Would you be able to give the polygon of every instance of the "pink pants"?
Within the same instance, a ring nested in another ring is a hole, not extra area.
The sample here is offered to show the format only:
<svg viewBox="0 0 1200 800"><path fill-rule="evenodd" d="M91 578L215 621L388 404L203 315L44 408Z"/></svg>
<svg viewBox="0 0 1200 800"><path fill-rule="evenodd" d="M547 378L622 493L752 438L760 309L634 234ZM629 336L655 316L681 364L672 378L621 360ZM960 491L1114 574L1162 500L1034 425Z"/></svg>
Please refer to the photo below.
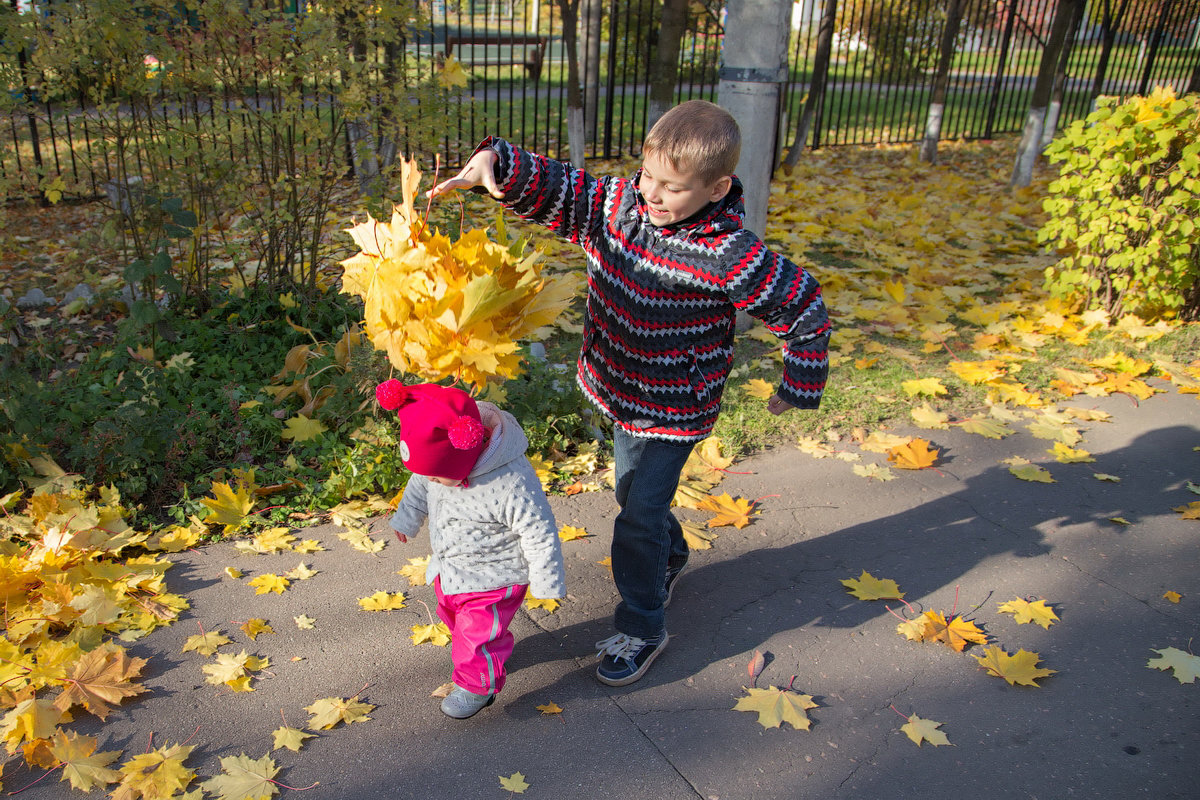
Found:
<svg viewBox="0 0 1200 800"><path fill-rule="evenodd" d="M515 585L487 591L456 594L443 594L439 576L433 583L437 599L437 614L451 630L451 655L453 666L452 679L457 686L477 694L495 694L503 688L506 676L504 665L514 648L514 637L508 629L526 594L527 585Z"/></svg>

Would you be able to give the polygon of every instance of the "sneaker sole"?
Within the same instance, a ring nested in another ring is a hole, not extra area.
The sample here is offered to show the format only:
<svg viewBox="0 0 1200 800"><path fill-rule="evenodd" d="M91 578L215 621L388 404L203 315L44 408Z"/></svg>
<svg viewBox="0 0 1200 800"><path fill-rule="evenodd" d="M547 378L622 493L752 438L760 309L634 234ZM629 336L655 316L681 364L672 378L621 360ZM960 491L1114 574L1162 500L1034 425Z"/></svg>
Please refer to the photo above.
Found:
<svg viewBox="0 0 1200 800"><path fill-rule="evenodd" d="M449 712L443 707L441 709L442 713L448 717L454 719L468 719L491 705L495 702L495 695L492 695L482 706L469 714L461 715L453 714Z"/></svg>
<svg viewBox="0 0 1200 800"><path fill-rule="evenodd" d="M616 679L605 677L597 670L596 677L600 682L610 686L617 687L624 686L638 681L648 670L651 665L665 649L670 637L667 635L664 640L654 652L642 665L638 671L626 677Z"/></svg>

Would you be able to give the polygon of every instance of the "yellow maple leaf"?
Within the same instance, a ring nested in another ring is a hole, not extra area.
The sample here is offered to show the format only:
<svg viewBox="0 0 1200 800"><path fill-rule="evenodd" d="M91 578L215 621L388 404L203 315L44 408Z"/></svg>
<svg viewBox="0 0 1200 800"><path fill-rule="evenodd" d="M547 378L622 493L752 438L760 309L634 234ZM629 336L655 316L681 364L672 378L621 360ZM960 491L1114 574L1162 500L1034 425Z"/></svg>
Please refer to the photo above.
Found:
<svg viewBox="0 0 1200 800"><path fill-rule="evenodd" d="M1040 658L1040 654L1021 649L1011 655L998 646L989 646L983 651L983 655L974 657L988 674L1002 678L1012 685L1020 684L1037 687L1036 681L1055 673L1057 671L1036 666Z"/></svg>
<svg viewBox="0 0 1200 800"><path fill-rule="evenodd" d="M274 634L275 632L271 626L264 619L258 618L251 618L241 625L240 628L250 639L255 640L259 634Z"/></svg>
<svg viewBox="0 0 1200 800"><path fill-rule="evenodd" d="M990 382L998 379L1008 374L1008 367L1005 362L997 359L990 359L981 361L953 361L947 364L947 369L965 382L976 385Z"/></svg>
<svg viewBox="0 0 1200 800"><path fill-rule="evenodd" d="M408 563L396 573L407 578L411 586L421 586L427 584L426 575L431 558L431 555L417 558L409 558Z"/></svg>
<svg viewBox="0 0 1200 800"><path fill-rule="evenodd" d="M329 429L318 420L310 418L302 414L298 414L287 421L279 437L297 442L308 441L317 438Z"/></svg>
<svg viewBox="0 0 1200 800"><path fill-rule="evenodd" d="M732 525L740 529L750 524L751 516L754 512L754 502L741 498L733 498L727 492L720 495L706 497L696 508L713 512L718 515L707 522L709 528Z"/></svg>
<svg viewBox="0 0 1200 800"><path fill-rule="evenodd" d="M1174 604L1178 604L1182 600L1183 595L1173 590L1169 590L1163 594L1163 598Z"/></svg>
<svg viewBox="0 0 1200 800"><path fill-rule="evenodd" d="M519 772L515 772L510 777L498 776L501 787L510 792L517 794L523 794L530 785L527 783L523 774Z"/></svg>
<svg viewBox="0 0 1200 800"><path fill-rule="evenodd" d="M941 395L949 395L948 391L939 378L926 378L903 381L901 385L902 390L910 397L917 396L924 396L935 397Z"/></svg>
<svg viewBox="0 0 1200 800"><path fill-rule="evenodd" d="M945 616L938 612L930 610L924 613L928 627L927 640L941 642L958 652L962 652L968 643L986 643L988 637L971 621L966 620L959 616L955 616L947 620Z"/></svg>
<svg viewBox="0 0 1200 800"><path fill-rule="evenodd" d="M286 748L294 752L298 752L307 738L313 738L315 734L308 733L300 729L289 727L285 725L273 731L273 745L272 749Z"/></svg>
<svg viewBox="0 0 1200 800"><path fill-rule="evenodd" d="M312 730L328 730L340 723L351 724L356 722L367 721L371 719L368 715L376 706L357 700L353 697L348 699L335 697L319 699L303 710L310 712L310 719L307 727Z"/></svg>
<svg viewBox="0 0 1200 800"><path fill-rule="evenodd" d="M358 599L359 606L367 611L385 611L396 610L405 608L405 593L396 593L390 594L381 590L368 597Z"/></svg>
<svg viewBox="0 0 1200 800"><path fill-rule="evenodd" d="M253 509L256 501L253 495L254 485L239 484L236 491L229 483L215 482L212 485L213 498L201 498L200 502L210 511L205 519L206 523L223 525L225 534L231 533L239 528Z"/></svg>
<svg viewBox="0 0 1200 800"><path fill-rule="evenodd" d="M553 715L562 713L563 709L553 702L536 706L537 710L541 711L543 715Z"/></svg>
<svg viewBox="0 0 1200 800"><path fill-rule="evenodd" d="M852 471L857 475L870 479L885 481L893 480L896 476L886 467L876 464L857 464L852 467Z"/></svg>
<svg viewBox="0 0 1200 800"><path fill-rule="evenodd" d="M681 522L681 526L684 538L690 550L707 550L713 547L712 541L716 534L689 522Z"/></svg>
<svg viewBox="0 0 1200 800"><path fill-rule="evenodd" d="M906 298L906 289L902 280L897 278L884 281L882 288L884 294L898 304L903 304Z"/></svg>
<svg viewBox="0 0 1200 800"><path fill-rule="evenodd" d="M951 745L944 732L937 730L943 723L921 718L914 714L906 718L907 723L901 726L901 731L919 746L926 741L935 746Z"/></svg>
<svg viewBox="0 0 1200 800"><path fill-rule="evenodd" d="M888 579L880 579L863 570L859 578L844 579L840 581L847 589L850 594L862 600L903 599L904 593L899 590L898 584L894 580Z"/></svg>
<svg viewBox="0 0 1200 800"><path fill-rule="evenodd" d="M1046 451L1055 457L1055 459L1061 463L1082 463L1095 462L1095 458L1091 457L1090 453L1087 450L1071 448L1062 442L1055 442L1052 448Z"/></svg>
<svg viewBox="0 0 1200 800"><path fill-rule="evenodd" d="M73 789L89 793L94 786L118 782L121 778L121 772L107 767L121 755L119 751L96 752L97 738L69 732L58 731L54 736L49 749L51 754L63 768L62 781L69 781Z"/></svg>
<svg viewBox="0 0 1200 800"><path fill-rule="evenodd" d="M1173 676L1181 683L1193 683L1200 675L1200 657L1172 647L1151 650L1159 655L1157 659L1150 659L1147 663L1148 668L1163 670L1173 670Z"/></svg>
<svg viewBox="0 0 1200 800"><path fill-rule="evenodd" d="M193 750L192 746L170 745L137 755L126 762L120 767L121 779L111 796L120 800L140 798L170 798L183 791L196 776L195 772L184 766L184 762Z"/></svg>
<svg viewBox="0 0 1200 800"><path fill-rule="evenodd" d="M293 619L298 629L305 630L310 630L315 628L315 619L312 618L305 614L304 615L294 616Z"/></svg>
<svg viewBox="0 0 1200 800"><path fill-rule="evenodd" d="M274 777L280 770L267 754L255 761L244 754L234 756L221 757L220 762L223 773L201 782L200 787L205 791L224 800L267 800L279 792Z"/></svg>
<svg viewBox="0 0 1200 800"><path fill-rule="evenodd" d="M585 529L568 525L561 528L557 534L561 542L567 542L587 537L589 534Z"/></svg>
<svg viewBox="0 0 1200 800"><path fill-rule="evenodd" d="M949 414L933 409L927 402L909 412L917 426L926 429L949 429Z"/></svg>
<svg viewBox="0 0 1200 800"><path fill-rule="evenodd" d="M1019 598L999 604L998 609L1000 613L1012 613L1018 624L1036 623L1046 629L1059 620L1057 615L1042 599L1032 602Z"/></svg>
<svg viewBox="0 0 1200 800"><path fill-rule="evenodd" d="M231 639L218 630L214 630L191 636L187 639L181 652L195 651L205 656L210 656L217 652L218 648L225 644L232 643Z"/></svg>
<svg viewBox="0 0 1200 800"><path fill-rule="evenodd" d="M10 753L15 753L21 746L23 742L33 742L50 739L64 717L66 709L58 705L52 699L31 697L18 703L0 718L0 734L6 743Z"/></svg>
<svg viewBox="0 0 1200 800"><path fill-rule="evenodd" d="M915 438L904 445L898 446L888 451L887 458L889 462L902 469L921 469L930 468L936 463L939 451L935 449L931 449L927 440Z"/></svg>
<svg viewBox="0 0 1200 800"><path fill-rule="evenodd" d="M119 704L123 699L147 691L144 687L134 684L133 679L137 677L146 663L146 659L130 657L122 646L106 643L88 652L78 660L66 678L67 683L62 692L53 702L56 707L65 712L77 705L81 705L96 716L105 719L111 710L110 704Z"/></svg>
<svg viewBox="0 0 1200 800"><path fill-rule="evenodd" d="M733 462L733 458L723 455L723 443L719 436L711 436L694 448L688 459L682 472L682 476L689 481L714 484L720 482L725 476L725 471Z"/></svg>
<svg viewBox="0 0 1200 800"><path fill-rule="evenodd" d="M798 730L810 730L811 722L805 711L818 707L811 695L798 693L787 688L781 689L771 685L768 689L746 688L747 696L738 699L733 710L758 713L758 723L765 728L777 728L785 721Z"/></svg>
<svg viewBox="0 0 1200 800"><path fill-rule="evenodd" d="M450 643L450 631L444 623L440 622L423 626L419 624L412 626L411 640L415 644L429 643L438 646L444 646Z"/></svg>
<svg viewBox="0 0 1200 800"><path fill-rule="evenodd" d="M1181 514L1183 519L1200 520L1200 501L1194 501L1180 506L1173 507L1172 510Z"/></svg>
<svg viewBox="0 0 1200 800"><path fill-rule="evenodd" d="M1055 480L1048 471L1037 465L1030 463L1009 466L1010 473L1022 480L1034 482L1053 483Z"/></svg>
<svg viewBox="0 0 1200 800"><path fill-rule="evenodd" d="M288 579L278 575L270 573L266 573L249 580L247 584L255 588L255 594L277 593L281 594L287 589L290 583Z"/></svg>
<svg viewBox="0 0 1200 800"><path fill-rule="evenodd" d="M1001 439L1013 432L1007 425L994 419L980 418L969 418L956 423L966 432L994 439Z"/></svg>

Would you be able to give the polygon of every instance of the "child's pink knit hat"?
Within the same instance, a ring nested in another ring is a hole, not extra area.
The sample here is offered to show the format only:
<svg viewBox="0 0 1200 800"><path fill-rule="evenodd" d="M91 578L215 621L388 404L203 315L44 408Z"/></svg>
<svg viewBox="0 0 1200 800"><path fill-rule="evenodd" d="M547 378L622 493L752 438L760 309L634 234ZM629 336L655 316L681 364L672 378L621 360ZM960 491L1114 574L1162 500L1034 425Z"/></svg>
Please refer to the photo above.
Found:
<svg viewBox="0 0 1200 800"><path fill-rule="evenodd" d="M396 411L400 422L400 455L405 467L415 474L461 481L467 478L487 444L489 430L482 424L476 403L467 393L459 389L431 384L407 386L392 378L376 387L377 400L384 409Z"/></svg>

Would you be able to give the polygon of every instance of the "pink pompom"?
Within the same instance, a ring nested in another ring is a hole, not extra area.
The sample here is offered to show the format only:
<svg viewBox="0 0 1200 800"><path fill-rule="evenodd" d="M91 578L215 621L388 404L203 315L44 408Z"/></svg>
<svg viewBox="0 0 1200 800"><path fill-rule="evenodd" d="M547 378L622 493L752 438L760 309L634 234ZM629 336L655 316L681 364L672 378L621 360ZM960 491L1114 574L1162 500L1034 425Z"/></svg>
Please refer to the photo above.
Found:
<svg viewBox="0 0 1200 800"><path fill-rule="evenodd" d="M387 410L397 410L409 396L409 389L397 379L390 379L376 386L376 395L377 401L381 407Z"/></svg>
<svg viewBox="0 0 1200 800"><path fill-rule="evenodd" d="M447 430L447 437L452 446L460 450L470 450L479 446L484 440L488 430L479 420L464 415L458 417Z"/></svg>

